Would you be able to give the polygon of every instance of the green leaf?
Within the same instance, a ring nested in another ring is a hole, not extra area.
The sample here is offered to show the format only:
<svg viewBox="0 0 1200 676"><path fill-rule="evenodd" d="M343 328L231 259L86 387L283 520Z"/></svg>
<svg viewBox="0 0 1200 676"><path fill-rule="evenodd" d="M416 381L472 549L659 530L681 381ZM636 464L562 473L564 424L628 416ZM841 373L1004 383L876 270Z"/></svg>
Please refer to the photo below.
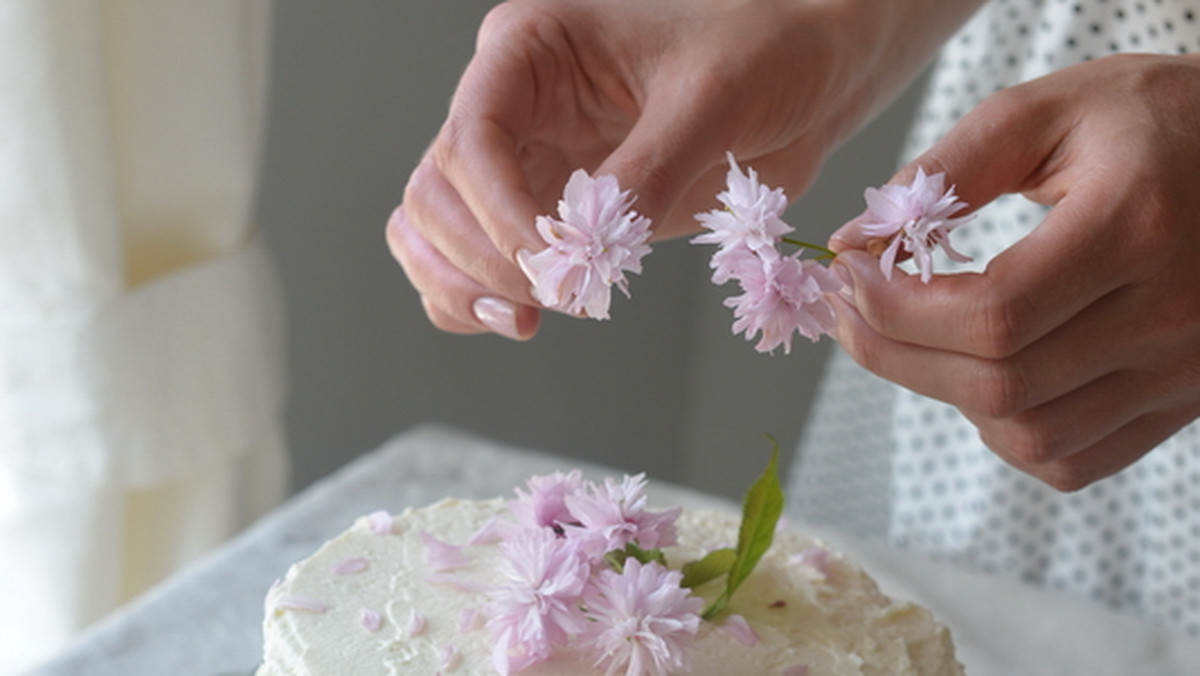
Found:
<svg viewBox="0 0 1200 676"><path fill-rule="evenodd" d="M608 551L603 558L617 572L623 571L625 562L631 557L642 564L657 562L666 568L667 564L664 552L660 549L643 549L635 542L628 542L624 549Z"/></svg>
<svg viewBox="0 0 1200 676"><path fill-rule="evenodd" d="M731 548L722 548L710 552L701 559L687 563L682 567L683 577L680 585L685 588L693 589L709 581L726 574L732 569L736 556L735 550Z"/></svg>
<svg viewBox="0 0 1200 676"><path fill-rule="evenodd" d="M751 573L772 543L779 518L782 514L784 501L783 490L778 476L779 444L774 438L768 437L773 447L770 461L762 474L749 490L744 499L742 517L734 560L726 579L726 587L722 594L705 609L702 615L703 619L710 619L723 610L736 590Z"/></svg>

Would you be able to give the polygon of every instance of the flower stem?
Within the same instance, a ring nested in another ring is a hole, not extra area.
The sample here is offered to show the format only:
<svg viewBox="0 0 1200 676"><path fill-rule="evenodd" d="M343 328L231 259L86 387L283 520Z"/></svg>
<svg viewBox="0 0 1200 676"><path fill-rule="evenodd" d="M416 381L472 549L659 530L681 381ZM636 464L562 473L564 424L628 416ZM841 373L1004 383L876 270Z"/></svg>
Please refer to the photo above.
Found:
<svg viewBox="0 0 1200 676"><path fill-rule="evenodd" d="M788 237L783 237L781 241L803 248L813 250L821 254L816 259L831 259L835 258L837 253L824 246Z"/></svg>

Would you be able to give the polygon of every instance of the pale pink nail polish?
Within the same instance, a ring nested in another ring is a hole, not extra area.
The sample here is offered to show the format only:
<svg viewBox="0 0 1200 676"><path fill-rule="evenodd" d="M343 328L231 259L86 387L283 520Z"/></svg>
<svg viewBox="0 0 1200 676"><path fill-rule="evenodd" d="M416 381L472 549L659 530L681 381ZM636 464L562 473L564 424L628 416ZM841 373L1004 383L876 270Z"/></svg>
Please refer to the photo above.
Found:
<svg viewBox="0 0 1200 676"><path fill-rule="evenodd" d="M498 298L485 296L477 299L472 306L473 312L477 319L492 331L496 333L515 340L521 340L516 323L516 307L511 302Z"/></svg>

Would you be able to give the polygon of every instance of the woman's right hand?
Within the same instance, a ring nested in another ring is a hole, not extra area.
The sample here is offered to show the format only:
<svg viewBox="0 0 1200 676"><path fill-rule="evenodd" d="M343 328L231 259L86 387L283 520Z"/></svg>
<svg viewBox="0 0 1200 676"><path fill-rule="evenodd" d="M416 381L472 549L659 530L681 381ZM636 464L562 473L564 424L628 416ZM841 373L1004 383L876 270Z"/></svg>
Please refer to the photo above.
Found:
<svg viewBox="0 0 1200 676"><path fill-rule="evenodd" d="M519 250L544 248L534 229L535 216L552 212L568 175L577 168L614 176L637 197L636 210L653 220L657 239L695 231L694 213L710 208L723 184L726 150L795 197L809 185L824 158L908 83L942 39L975 9L976 2L914 0L899 10L873 1L803 2L796 0L514 0L493 8L480 29L476 52L458 86L445 123L408 181L403 202L388 221L388 244L419 294L430 320L442 330L459 333L491 331L520 340L535 334L540 310L516 261ZM925 4L946 8L934 22L926 16L920 38L900 27L921 17Z"/></svg>

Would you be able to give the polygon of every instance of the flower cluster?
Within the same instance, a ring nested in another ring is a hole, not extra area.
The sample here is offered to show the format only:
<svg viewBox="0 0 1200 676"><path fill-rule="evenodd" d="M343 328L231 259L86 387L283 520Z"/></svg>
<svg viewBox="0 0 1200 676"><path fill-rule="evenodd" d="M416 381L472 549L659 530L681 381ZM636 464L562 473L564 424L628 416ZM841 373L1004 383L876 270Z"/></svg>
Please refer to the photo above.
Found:
<svg viewBox="0 0 1200 676"><path fill-rule="evenodd" d="M843 286L836 276L816 259L802 257L807 249L818 251L824 259L835 255L825 248L788 238L793 229L782 219L789 202L783 190L763 185L752 167L744 173L730 152L726 187L717 197L724 207L694 216L706 231L691 242L718 246L711 260L713 283L738 282L742 293L724 301L734 312L733 333L757 340L756 350L770 353L780 346L789 354L795 332L815 342L835 328L835 314L825 295ZM533 284L533 295L545 306L580 316L608 319L613 285L629 296L626 272L641 273L641 259L649 253L650 220L630 210L634 198L611 176L593 177L580 168L570 176L558 205L558 218L538 216L535 227L548 246L540 252L520 251L518 261ZM945 188L945 174L927 175L919 167L912 184L867 188L864 194L868 209L858 228L873 241L868 248L879 255L881 270L890 281L895 264L910 256L926 284L932 278L932 253L939 245L952 260L963 262L971 260L949 245L950 232L969 218L953 216L967 205L956 196L954 187ZM784 243L798 247L788 255L780 250Z"/></svg>
<svg viewBox="0 0 1200 676"><path fill-rule="evenodd" d="M596 655L596 665L611 675L658 676L677 672L685 667L685 650L698 630L703 600L681 587L682 573L668 569L661 561L619 557L619 564L613 567L613 554L654 549L675 544L674 523L680 511L651 512L646 509L644 474L599 484L584 481L578 471L531 478L508 507L513 521L504 525L502 550L507 566L505 583L491 590L487 624L494 642L493 664L499 674L518 672L549 657L555 648L574 640Z"/></svg>
<svg viewBox="0 0 1200 676"><path fill-rule="evenodd" d="M649 253L650 220L630 210L633 200L628 191L621 191L614 176L592 177L580 168L570 176L558 205L559 219L539 215L536 220L537 231L548 246L539 252L521 251L518 256L519 263L532 283L534 297L545 306L576 315L600 319L608 319L611 300L611 287L615 286L628 296L626 272L641 273L641 258Z"/></svg>
<svg viewBox="0 0 1200 676"><path fill-rule="evenodd" d="M950 246L949 237L951 231L969 219L952 217L968 205L958 199L953 186L946 190L944 173L928 175L919 167L913 182L908 185L886 185L879 188L867 188L863 194L868 206L867 218L859 226L860 230L886 244L880 255L881 270L889 281L901 249L911 255L924 283L928 283L932 276L932 252L940 244L948 257L957 262L968 262L972 260Z"/></svg>
<svg viewBox="0 0 1200 676"><path fill-rule="evenodd" d="M713 283L721 284L733 279L740 283L743 294L725 300L725 305L734 309L733 333L743 333L748 339L761 335L756 350L769 353L782 344L785 353L790 352L793 333L797 332L813 341L833 330L834 313L824 294L839 289L842 284L828 269L815 260L801 258L805 248L815 248L799 242L800 248L791 254L781 253L780 246L793 229L781 219L788 200L781 189L772 189L760 183L754 170L743 173L732 154L728 154L727 189L716 196L725 208L695 215L707 232L692 239L693 243L718 245L718 251L712 256Z"/></svg>

